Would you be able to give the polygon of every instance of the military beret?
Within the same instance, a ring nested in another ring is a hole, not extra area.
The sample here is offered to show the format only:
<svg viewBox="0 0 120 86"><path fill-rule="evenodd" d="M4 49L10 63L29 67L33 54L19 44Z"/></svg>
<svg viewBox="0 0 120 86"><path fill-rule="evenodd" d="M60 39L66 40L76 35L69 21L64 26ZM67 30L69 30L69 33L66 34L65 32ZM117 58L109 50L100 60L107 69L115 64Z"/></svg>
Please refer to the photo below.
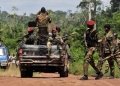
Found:
<svg viewBox="0 0 120 86"><path fill-rule="evenodd" d="M94 25L96 23L92 20L88 20L87 23L87 25Z"/></svg>

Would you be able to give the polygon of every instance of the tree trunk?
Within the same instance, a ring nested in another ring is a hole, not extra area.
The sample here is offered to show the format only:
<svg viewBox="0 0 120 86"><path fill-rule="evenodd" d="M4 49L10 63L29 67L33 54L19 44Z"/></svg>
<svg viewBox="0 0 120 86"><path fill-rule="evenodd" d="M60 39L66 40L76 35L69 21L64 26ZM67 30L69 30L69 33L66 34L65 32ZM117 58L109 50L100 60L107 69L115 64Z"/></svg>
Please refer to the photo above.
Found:
<svg viewBox="0 0 120 86"><path fill-rule="evenodd" d="M96 0L95 0L94 5L94 20L96 23L96 9L97 5ZM96 24L95 22L94 28L96 29Z"/></svg>
<svg viewBox="0 0 120 86"><path fill-rule="evenodd" d="M88 6L89 4L88 13L89 20L91 20L91 8L90 1L92 0L88 0Z"/></svg>

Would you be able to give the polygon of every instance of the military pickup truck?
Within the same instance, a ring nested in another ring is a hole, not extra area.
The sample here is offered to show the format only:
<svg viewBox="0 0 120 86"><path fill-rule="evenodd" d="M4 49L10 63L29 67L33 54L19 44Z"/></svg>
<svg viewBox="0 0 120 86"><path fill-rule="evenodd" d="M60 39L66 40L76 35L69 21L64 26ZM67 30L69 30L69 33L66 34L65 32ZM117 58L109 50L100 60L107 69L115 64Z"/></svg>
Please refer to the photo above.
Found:
<svg viewBox="0 0 120 86"><path fill-rule="evenodd" d="M19 62L20 71L21 75L21 77L33 77L33 72L37 72L52 73L59 72L57 73L61 76L59 77L68 77L69 64L68 57L67 52L66 54L66 49L63 49L62 54L59 53L58 45L52 45L51 48L51 54L48 54L48 50L46 46L46 44L43 40L42 43L38 45L30 45L24 44L24 43L20 45L18 50L17 50ZM47 32L47 29L46 30Z"/></svg>

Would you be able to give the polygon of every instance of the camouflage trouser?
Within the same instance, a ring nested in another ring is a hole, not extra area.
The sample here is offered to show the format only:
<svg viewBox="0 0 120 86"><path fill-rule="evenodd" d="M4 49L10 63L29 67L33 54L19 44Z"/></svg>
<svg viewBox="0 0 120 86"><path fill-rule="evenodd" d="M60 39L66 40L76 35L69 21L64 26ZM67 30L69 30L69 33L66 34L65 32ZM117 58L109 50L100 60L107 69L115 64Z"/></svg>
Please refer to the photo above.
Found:
<svg viewBox="0 0 120 86"><path fill-rule="evenodd" d="M100 56L98 60L97 67L99 70L100 72L102 70L102 66L104 62L101 60L104 59Z"/></svg>
<svg viewBox="0 0 120 86"><path fill-rule="evenodd" d="M110 75L113 76L114 76L114 59L112 58L110 58L107 60L109 65L110 71Z"/></svg>
<svg viewBox="0 0 120 86"><path fill-rule="evenodd" d="M107 73L110 67L110 75L113 76L114 76L114 58L110 57L112 58L107 59L105 63L105 73ZM102 70L102 67L104 62L101 62L101 58L102 59L101 57L98 62L98 65L97 66L100 71ZM105 58L108 56L110 56L110 53L105 53Z"/></svg>
<svg viewBox="0 0 120 86"><path fill-rule="evenodd" d="M52 44L49 40L47 43L47 48L49 52L51 50L51 46ZM63 50L62 45L57 45L58 48L60 52L61 55L62 53L62 48Z"/></svg>
<svg viewBox="0 0 120 86"><path fill-rule="evenodd" d="M68 55L69 57L70 55L70 49L67 43L66 47L66 51Z"/></svg>
<svg viewBox="0 0 120 86"><path fill-rule="evenodd" d="M102 69L102 67L105 62L105 73L107 73L109 69L109 65L107 59L106 61L102 61L103 58L101 57L99 57L97 65L97 67L99 70L100 72Z"/></svg>
<svg viewBox="0 0 120 86"><path fill-rule="evenodd" d="M51 48L51 42L49 41L48 40L47 45L48 50L52 49Z"/></svg>
<svg viewBox="0 0 120 86"><path fill-rule="evenodd" d="M117 64L119 69L120 69L120 55L115 55L117 56L113 56L115 57L111 59L111 60L115 60ZM103 61L102 63L102 57L99 57L99 60L97 66L100 71L102 70L102 66L104 63ZM106 74L109 70L109 64L111 61L109 62L108 63L109 60L106 60L105 62L105 72ZM113 67L111 68L113 71L113 73L112 73L114 76L114 66L112 65ZM112 64L113 64L114 63L110 63ZM109 55L110 55L110 54L109 53ZM115 61L112 61L113 62Z"/></svg>
<svg viewBox="0 0 120 86"><path fill-rule="evenodd" d="M91 47L89 48L88 48L86 53L85 56L83 68L84 71L84 75L88 75L88 68L89 64L93 67L97 74L99 71L99 70L95 65L93 58L93 55L96 49L95 47Z"/></svg>

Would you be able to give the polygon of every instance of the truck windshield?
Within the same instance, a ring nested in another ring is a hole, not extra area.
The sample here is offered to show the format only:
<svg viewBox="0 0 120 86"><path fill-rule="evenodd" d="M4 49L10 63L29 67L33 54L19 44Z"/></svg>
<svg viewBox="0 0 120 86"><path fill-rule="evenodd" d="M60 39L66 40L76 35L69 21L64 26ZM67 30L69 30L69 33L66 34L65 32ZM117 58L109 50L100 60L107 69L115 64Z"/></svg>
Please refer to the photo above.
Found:
<svg viewBox="0 0 120 86"><path fill-rule="evenodd" d="M0 56L5 55L5 49L1 48L0 51Z"/></svg>

